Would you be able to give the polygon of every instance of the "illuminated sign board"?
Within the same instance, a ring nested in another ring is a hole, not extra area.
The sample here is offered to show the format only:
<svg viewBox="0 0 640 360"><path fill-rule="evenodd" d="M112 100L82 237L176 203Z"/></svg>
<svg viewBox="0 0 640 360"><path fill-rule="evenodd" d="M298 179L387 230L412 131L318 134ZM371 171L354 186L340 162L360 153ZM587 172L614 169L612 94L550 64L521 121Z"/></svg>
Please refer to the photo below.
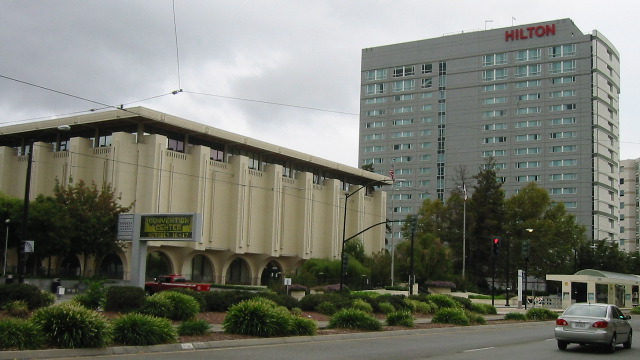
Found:
<svg viewBox="0 0 640 360"><path fill-rule="evenodd" d="M520 40L538 37L543 37L557 34L556 33L555 23L548 25L544 25L536 26L505 31L505 41L511 41Z"/></svg>
<svg viewBox="0 0 640 360"><path fill-rule="evenodd" d="M157 215L141 215L140 234L140 239L175 240L193 240L196 222L194 214L161 214Z"/></svg>

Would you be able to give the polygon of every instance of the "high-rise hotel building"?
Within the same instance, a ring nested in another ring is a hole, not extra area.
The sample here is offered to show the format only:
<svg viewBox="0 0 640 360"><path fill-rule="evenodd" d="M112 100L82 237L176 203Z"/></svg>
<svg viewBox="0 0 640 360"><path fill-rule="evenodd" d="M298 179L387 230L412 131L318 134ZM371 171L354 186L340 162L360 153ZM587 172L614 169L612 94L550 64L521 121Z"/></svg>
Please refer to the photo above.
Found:
<svg viewBox="0 0 640 360"><path fill-rule="evenodd" d="M398 44L362 49L361 100L359 158L360 166L370 164L377 173L386 175L393 169L396 180L395 189L387 191L389 217L396 220L417 212L424 198L446 199L459 182L459 169L466 169L467 178L475 174L493 156L507 197L511 196L532 180L548 191L554 201L562 201L579 222L587 227L589 239L619 241L619 133L618 100L620 87L619 54L613 45L597 30L585 35L569 18L506 28L464 33ZM394 243L400 238L399 225L393 229ZM466 183L467 190L471 191L473 183Z"/></svg>

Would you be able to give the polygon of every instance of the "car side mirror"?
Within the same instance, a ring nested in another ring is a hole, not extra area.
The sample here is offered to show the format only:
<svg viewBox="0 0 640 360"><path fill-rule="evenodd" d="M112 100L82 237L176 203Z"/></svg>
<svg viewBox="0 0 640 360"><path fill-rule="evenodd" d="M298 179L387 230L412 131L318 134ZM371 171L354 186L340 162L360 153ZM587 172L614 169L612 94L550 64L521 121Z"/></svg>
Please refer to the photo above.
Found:
<svg viewBox="0 0 640 360"><path fill-rule="evenodd" d="M631 319L631 317L632 316L628 315L626 316L625 317L626 321L627 320Z"/></svg>

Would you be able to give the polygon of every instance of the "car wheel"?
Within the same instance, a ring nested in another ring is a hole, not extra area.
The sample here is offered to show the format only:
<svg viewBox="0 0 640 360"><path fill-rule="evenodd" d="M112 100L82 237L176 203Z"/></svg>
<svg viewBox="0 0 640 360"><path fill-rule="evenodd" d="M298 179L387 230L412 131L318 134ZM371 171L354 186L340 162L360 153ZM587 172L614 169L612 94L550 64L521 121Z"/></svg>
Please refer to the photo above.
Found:
<svg viewBox="0 0 640 360"><path fill-rule="evenodd" d="M630 331L628 335L628 337L627 341L623 343L624 348L626 349L630 349L632 344L632 331Z"/></svg>
<svg viewBox="0 0 640 360"><path fill-rule="evenodd" d="M606 349L607 351L607 352L611 353L615 352L616 346L617 337L615 333L614 333L611 339L609 344L608 344Z"/></svg>
<svg viewBox="0 0 640 360"><path fill-rule="evenodd" d="M569 343L566 341L558 340L557 343L558 349L562 350L566 350Z"/></svg>

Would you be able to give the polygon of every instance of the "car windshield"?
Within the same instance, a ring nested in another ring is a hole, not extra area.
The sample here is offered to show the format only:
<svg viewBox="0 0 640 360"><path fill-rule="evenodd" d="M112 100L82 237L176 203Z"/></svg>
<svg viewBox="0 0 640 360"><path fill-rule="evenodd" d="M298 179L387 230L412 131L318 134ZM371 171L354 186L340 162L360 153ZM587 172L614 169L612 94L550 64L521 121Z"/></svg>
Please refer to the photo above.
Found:
<svg viewBox="0 0 640 360"><path fill-rule="evenodd" d="M607 308L603 306L578 305L573 305L565 311L564 315L575 316L601 317L605 317L606 315Z"/></svg>

